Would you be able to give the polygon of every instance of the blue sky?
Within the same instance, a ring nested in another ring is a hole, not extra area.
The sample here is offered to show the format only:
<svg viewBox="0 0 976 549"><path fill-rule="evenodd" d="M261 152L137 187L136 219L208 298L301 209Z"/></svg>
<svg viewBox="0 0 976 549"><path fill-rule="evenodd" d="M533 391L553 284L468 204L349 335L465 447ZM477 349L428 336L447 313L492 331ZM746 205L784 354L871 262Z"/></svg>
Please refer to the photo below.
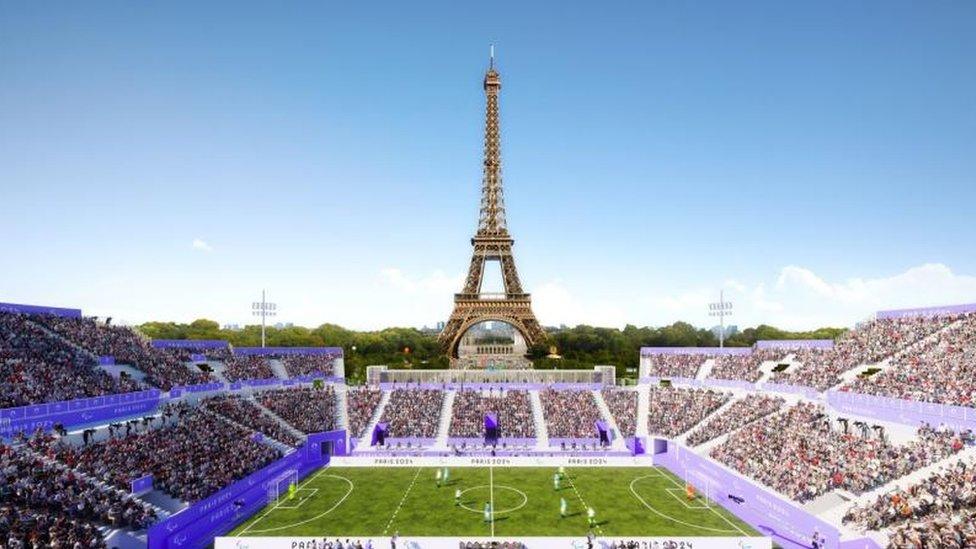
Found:
<svg viewBox="0 0 976 549"><path fill-rule="evenodd" d="M280 320L312 325L328 321L356 328L432 324L447 317L468 263L479 195L484 100L480 83L492 42L503 82L501 105L504 172L509 224L524 285L535 294L536 311L545 324L657 325L681 319L708 326L705 304L725 287L741 325L768 322L791 328L850 324L879 308L976 301L975 204L976 200L976 2L862 2L645 2L605 4L443 3L54 3L4 2L0 11L0 230L6 236L0 260L0 301L67 305L133 322L211 317L225 323L250 322L248 306L263 287L280 306Z"/></svg>

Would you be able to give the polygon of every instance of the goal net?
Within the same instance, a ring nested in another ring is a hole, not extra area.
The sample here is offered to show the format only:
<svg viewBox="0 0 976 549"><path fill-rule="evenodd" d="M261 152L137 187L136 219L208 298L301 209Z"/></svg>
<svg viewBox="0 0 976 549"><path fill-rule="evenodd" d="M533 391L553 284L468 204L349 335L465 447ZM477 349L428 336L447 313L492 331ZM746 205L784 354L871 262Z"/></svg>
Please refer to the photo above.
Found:
<svg viewBox="0 0 976 549"><path fill-rule="evenodd" d="M689 481L687 469L684 474L683 483L684 496L689 506L709 508L713 500L714 490L713 483L708 479L701 479L693 485Z"/></svg>
<svg viewBox="0 0 976 549"><path fill-rule="evenodd" d="M268 503L275 503L281 500L289 498L290 495L297 491L298 485L298 471L293 468L282 473L277 477L270 481L268 487Z"/></svg>

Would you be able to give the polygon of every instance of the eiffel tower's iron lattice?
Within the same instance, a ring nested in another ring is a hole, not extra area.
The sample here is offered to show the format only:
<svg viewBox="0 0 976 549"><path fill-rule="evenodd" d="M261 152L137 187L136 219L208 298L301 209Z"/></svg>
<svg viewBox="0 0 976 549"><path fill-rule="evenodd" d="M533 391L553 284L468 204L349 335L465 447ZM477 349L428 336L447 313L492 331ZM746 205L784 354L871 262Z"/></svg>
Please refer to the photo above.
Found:
<svg viewBox="0 0 976 549"><path fill-rule="evenodd" d="M440 344L449 357L456 357L460 340L469 328L483 321L501 321L513 326L525 339L529 346L544 341L547 337L532 311L530 295L523 290L517 271L512 250L514 240L509 234L506 222L501 171L499 116L498 98L501 85L499 73L494 69L493 55L483 83L486 96L486 113L484 151L484 170L478 229L472 240L473 253L464 287L461 293L455 294L455 304L453 312L440 335ZM486 261L496 261L500 263L504 288L504 295L488 295L481 292Z"/></svg>

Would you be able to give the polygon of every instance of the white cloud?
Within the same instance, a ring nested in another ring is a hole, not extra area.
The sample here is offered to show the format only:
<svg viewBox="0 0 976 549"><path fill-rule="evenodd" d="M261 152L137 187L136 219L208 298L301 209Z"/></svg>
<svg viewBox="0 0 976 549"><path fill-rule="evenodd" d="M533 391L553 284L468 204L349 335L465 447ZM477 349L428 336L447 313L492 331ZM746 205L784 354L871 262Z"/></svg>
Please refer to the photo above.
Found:
<svg viewBox="0 0 976 549"><path fill-rule="evenodd" d="M749 284L729 280L724 286L726 298L734 302L733 316L730 322L742 326L751 326L763 323L796 330L827 326L850 326L884 309L919 307L976 302L976 277L954 273L947 265L936 263L913 267L901 273L874 278L857 277L836 281L828 280L807 268L795 265L784 266L771 282L760 280ZM658 312L650 324L664 324L679 320L688 320L698 325L709 326L714 323L707 316L706 303L717 298L717 289L694 290L673 296L659 296L650 298L650 306Z"/></svg>
<svg viewBox="0 0 976 549"><path fill-rule="evenodd" d="M191 245L192 249L205 252L211 252L213 249L207 242L201 239L197 238L192 241Z"/></svg>
<svg viewBox="0 0 976 549"><path fill-rule="evenodd" d="M407 275L399 268L385 268L380 271L381 279L387 284L398 290L411 294L421 293L442 295L447 294L452 294L461 290L463 282L463 275L458 274L453 276L449 276L438 270L433 271L430 275L415 278Z"/></svg>
<svg viewBox="0 0 976 549"><path fill-rule="evenodd" d="M615 327L622 327L626 322L627 315L622 307L605 299L597 299L581 298L572 294L562 281L557 279L535 287L532 291L533 309L542 325L555 325L564 324L572 326L578 324L587 324L596 326Z"/></svg>
<svg viewBox="0 0 976 549"><path fill-rule="evenodd" d="M726 299L734 303L733 315L725 323L744 327L766 324L793 330L811 329L824 326L850 326L884 309L976 302L976 276L956 274L944 264L924 264L893 275L871 278L856 277L843 280L829 280L802 266L787 265L764 279L747 280L728 280L722 285ZM560 279L553 279L530 288L535 313L543 325L581 324L622 328L626 324L660 326L683 320L704 328L718 323L716 319L708 316L708 303L718 300L718 287L692 287L670 292L636 287L632 292L610 296L592 289L576 287ZM449 276L437 271L425 276L411 276L396 267L381 270L382 297L386 305L381 318L374 317L379 325L398 324L412 325L446 319L452 294L461 289L464 275Z"/></svg>

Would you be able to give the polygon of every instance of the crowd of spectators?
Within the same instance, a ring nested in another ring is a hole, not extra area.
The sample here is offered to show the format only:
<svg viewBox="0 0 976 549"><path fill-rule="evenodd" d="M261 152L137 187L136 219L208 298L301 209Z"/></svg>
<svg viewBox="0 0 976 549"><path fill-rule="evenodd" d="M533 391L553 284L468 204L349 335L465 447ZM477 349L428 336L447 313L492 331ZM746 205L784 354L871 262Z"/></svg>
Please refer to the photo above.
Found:
<svg viewBox="0 0 976 549"><path fill-rule="evenodd" d="M649 376L668 378L675 377L688 378L695 378L699 369L704 362L715 357L714 355L706 354L657 354L649 356Z"/></svg>
<svg viewBox="0 0 976 549"><path fill-rule="evenodd" d="M191 346L154 348L172 356L181 362L194 362L194 355L202 355L206 360L219 361L225 361L233 357L228 346L217 348L201 345L195 346Z"/></svg>
<svg viewBox="0 0 976 549"><path fill-rule="evenodd" d="M310 388L286 389L263 392L258 397L260 404L273 412L298 430L308 434L335 430L337 425L337 400L335 391L331 385L327 385L322 389Z"/></svg>
<svg viewBox="0 0 976 549"><path fill-rule="evenodd" d="M230 357L224 361L225 368L223 372L224 376L230 381L265 379L270 379L276 377L270 365L265 357L256 355L236 355Z"/></svg>
<svg viewBox="0 0 976 549"><path fill-rule="evenodd" d="M745 355L724 355L716 357L714 365L709 375L712 379L742 380L750 382L755 382L759 380L762 374L760 367L763 362L779 360L788 353L782 349L753 349L752 353Z"/></svg>
<svg viewBox="0 0 976 549"><path fill-rule="evenodd" d="M648 433L675 437L689 430L730 399L731 394L705 389L691 389L668 387L651 387L649 394Z"/></svg>
<svg viewBox="0 0 976 549"><path fill-rule="evenodd" d="M0 408L66 400L139 390L139 384L127 376L114 378L98 368L93 357L82 352L47 332L25 315L0 312Z"/></svg>
<svg viewBox="0 0 976 549"><path fill-rule="evenodd" d="M540 391L540 396L549 437L556 438L597 438L595 423L602 418L591 391L581 390L557 390L547 387Z"/></svg>
<svg viewBox="0 0 976 549"><path fill-rule="evenodd" d="M280 359L288 373L290 377L296 377L317 374L321 374L325 376L330 376L334 374L334 364L339 355L330 353L328 354L296 354L283 355Z"/></svg>
<svg viewBox="0 0 976 549"><path fill-rule="evenodd" d="M265 414L253 401L236 395L228 395L209 398L202 401L201 406L210 411L221 415L247 428L253 429L272 439L294 447L299 446L303 441L286 428L279 422Z"/></svg>
<svg viewBox="0 0 976 549"><path fill-rule="evenodd" d="M178 357L161 350L152 348L145 337L128 327L106 324L91 318L70 318L47 315L37 315L30 317L76 344L99 356L114 356L117 364L126 364L136 368L145 373L147 382L167 391L175 385L190 385L208 382L208 376L202 372L189 369Z"/></svg>
<svg viewBox="0 0 976 549"><path fill-rule="evenodd" d="M914 343L949 325L960 317L956 315L938 315L899 318L879 319L868 322L838 338L833 348L825 350L804 350L796 353L794 360L802 364L798 369L778 373L772 381L812 387L822 391L840 383L840 374L862 364L875 364Z"/></svg>
<svg viewBox="0 0 976 549"><path fill-rule="evenodd" d="M960 549L976 547L976 510L971 509L959 512L938 512L919 520L910 522L895 528L889 537L889 546L898 549Z"/></svg>
<svg viewBox="0 0 976 549"><path fill-rule="evenodd" d="M936 336L893 357L889 368L869 378L859 378L845 386L844 390L910 400L933 402L973 407L976 396L976 314L968 314L959 324L941 332Z"/></svg>
<svg viewBox="0 0 976 549"><path fill-rule="evenodd" d="M602 395L613 417L622 436L627 437L633 436L636 432L638 394L636 391L623 389L614 389L609 387L602 390Z"/></svg>
<svg viewBox="0 0 976 549"><path fill-rule="evenodd" d="M363 386L365 387L349 387L346 392L346 396L349 426L351 436L358 437L365 435L365 430L372 418L382 398L382 390Z"/></svg>
<svg viewBox="0 0 976 549"><path fill-rule="evenodd" d="M922 426L913 440L906 445L894 446L882 437L860 435L835 430L821 407L813 404L799 403L784 412L768 416L735 432L724 443L711 450L712 457L745 475L751 477L799 502L805 502L838 487L859 494L954 454L973 442L972 433L966 432L958 435L948 430Z"/></svg>
<svg viewBox="0 0 976 549"><path fill-rule="evenodd" d="M450 436L459 437L482 437L485 432L484 418L487 413L496 412L499 425L500 437L513 438L535 438L534 417L528 392L523 390L490 391L474 390L461 390L456 393L449 432Z"/></svg>
<svg viewBox="0 0 976 549"><path fill-rule="evenodd" d="M280 457L280 453L268 445L252 440L252 432L181 403L176 405L168 405L163 415L171 418L164 426L146 431L117 436L79 448L62 441L48 442L42 450L67 465L121 489L129 490L131 481L152 474L154 487L187 502L198 501Z"/></svg>
<svg viewBox="0 0 976 549"><path fill-rule="evenodd" d="M851 508L843 519L843 523L851 523L863 529L872 530L880 530L909 521L918 521L938 513L948 513L976 509L976 473L973 460L959 460L932 473L923 480L912 484L904 489L898 489L879 496L870 504Z"/></svg>
<svg viewBox="0 0 976 549"><path fill-rule="evenodd" d="M777 412L785 402L783 398L756 394L751 394L742 399L734 401L728 408L721 413L693 431L687 438L687 443L691 446L696 446L737 429L767 415Z"/></svg>
<svg viewBox="0 0 976 549"><path fill-rule="evenodd" d="M150 506L109 488L95 485L65 467L44 460L26 449L0 444L0 548L101 548L106 546L100 529L105 527L143 529L156 520L155 514Z"/></svg>
<svg viewBox="0 0 976 549"><path fill-rule="evenodd" d="M444 392L439 390L419 389L397 389L392 391L388 402L384 410L381 422L388 423L387 436L397 438L409 437L432 438L436 436L443 405Z"/></svg>

